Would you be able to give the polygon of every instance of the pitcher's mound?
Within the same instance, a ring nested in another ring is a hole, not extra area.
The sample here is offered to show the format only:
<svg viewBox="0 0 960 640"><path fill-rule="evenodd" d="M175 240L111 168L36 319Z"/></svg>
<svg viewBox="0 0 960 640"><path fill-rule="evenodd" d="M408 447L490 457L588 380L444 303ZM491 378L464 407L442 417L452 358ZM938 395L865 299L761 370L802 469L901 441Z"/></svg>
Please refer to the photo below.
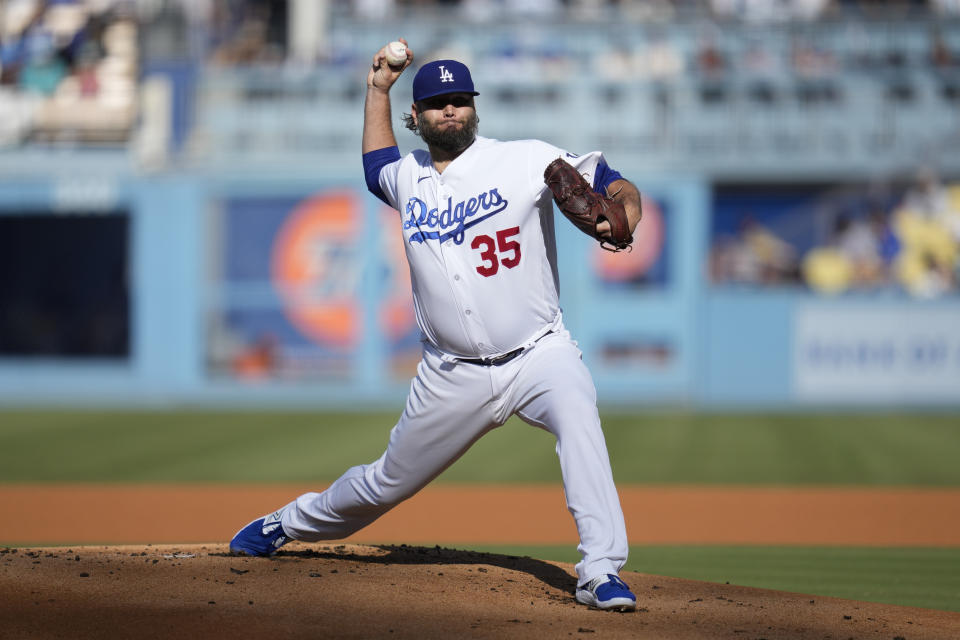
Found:
<svg viewBox="0 0 960 640"><path fill-rule="evenodd" d="M518 557L439 548L400 546L312 545L292 543L270 559L230 556L225 545L85 547L0 550L0 626L2 638L225 638L529 638L786 639L943 639L960 637L960 614L779 592L626 572L621 575L638 596L638 611L625 614L594 611L574 602L575 579L572 565Z"/></svg>

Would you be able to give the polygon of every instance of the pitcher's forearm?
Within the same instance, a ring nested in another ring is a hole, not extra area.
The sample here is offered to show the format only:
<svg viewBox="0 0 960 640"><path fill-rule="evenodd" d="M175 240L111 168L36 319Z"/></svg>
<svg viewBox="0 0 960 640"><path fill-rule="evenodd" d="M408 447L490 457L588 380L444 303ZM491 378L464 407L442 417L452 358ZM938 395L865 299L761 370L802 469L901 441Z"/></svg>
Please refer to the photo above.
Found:
<svg viewBox="0 0 960 640"><path fill-rule="evenodd" d="M362 152L365 153L379 149L397 145L391 122L391 108L389 92L378 88L368 86L366 94L364 113L364 124L362 140Z"/></svg>
<svg viewBox="0 0 960 640"><path fill-rule="evenodd" d="M625 179L615 180L608 188L608 191L613 194L612 198L623 205L628 219L630 232L633 233L642 217L642 210L641 199L639 191L631 182Z"/></svg>

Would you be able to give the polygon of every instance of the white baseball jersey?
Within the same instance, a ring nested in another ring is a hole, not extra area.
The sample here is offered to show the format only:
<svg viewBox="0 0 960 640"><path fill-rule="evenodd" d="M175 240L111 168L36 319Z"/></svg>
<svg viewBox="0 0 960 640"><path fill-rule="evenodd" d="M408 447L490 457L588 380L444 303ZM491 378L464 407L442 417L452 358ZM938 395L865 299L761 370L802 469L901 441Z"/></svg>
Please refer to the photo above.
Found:
<svg viewBox="0 0 960 640"><path fill-rule="evenodd" d="M454 356L485 357L506 353L535 339L558 321L560 312L552 195L542 179L545 167L560 156L578 168L590 183L603 154L596 152L577 156L539 140L501 141L480 137L441 173L435 169L428 152L420 149L382 168L378 179L385 199L401 213L402 230L410 269L417 320L426 340L441 351Z"/></svg>

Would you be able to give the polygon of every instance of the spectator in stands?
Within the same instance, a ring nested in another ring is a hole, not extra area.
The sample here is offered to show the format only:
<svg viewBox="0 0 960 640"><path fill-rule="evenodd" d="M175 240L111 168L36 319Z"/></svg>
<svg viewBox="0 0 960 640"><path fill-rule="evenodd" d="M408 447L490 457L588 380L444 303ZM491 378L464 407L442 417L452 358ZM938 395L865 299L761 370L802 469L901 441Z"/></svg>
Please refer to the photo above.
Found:
<svg viewBox="0 0 960 640"><path fill-rule="evenodd" d="M45 19L50 3L44 0L36 2L24 25L11 41L4 44L0 53L0 63L2 63L2 76L0 82L15 85L26 91L47 95L53 94L60 82L68 73L69 65L82 40L82 32L78 31L73 37L62 43L46 23Z"/></svg>
<svg viewBox="0 0 960 640"><path fill-rule="evenodd" d="M885 272L880 250L879 239L870 221L860 218L855 218L844 214L837 217L835 222L833 243L840 252L849 262L852 271L850 284L854 287L871 287L881 284L885 279Z"/></svg>
<svg viewBox="0 0 960 640"><path fill-rule="evenodd" d="M746 45L738 62L739 70L749 76L770 79L780 78L785 71L783 61L776 51L771 50L768 42L761 38L753 38Z"/></svg>
<svg viewBox="0 0 960 640"><path fill-rule="evenodd" d="M876 249L881 265L881 279L883 284L891 283L893 266L901 249L901 244L891 226L889 213L881 207L874 207L868 217L868 223L874 238Z"/></svg>
<svg viewBox="0 0 960 640"><path fill-rule="evenodd" d="M907 193L895 213L895 231L903 246L903 251L898 261L898 276L908 290L917 295L926 295L931 291L938 291L941 282L945 282L948 288L956 290L960 267L960 186L948 187L942 183L936 171L926 167L918 173L916 183Z"/></svg>
<svg viewBox="0 0 960 640"><path fill-rule="evenodd" d="M598 77L613 82L623 82L636 76L637 71L633 63L633 52L628 42L611 42L609 47L600 50L591 58L592 66L592 72Z"/></svg>
<svg viewBox="0 0 960 640"><path fill-rule="evenodd" d="M725 56L720 50L716 43L716 39L710 34L701 34L699 45L696 55L696 69L704 78L716 78L722 76L727 70L727 62Z"/></svg>
<svg viewBox="0 0 960 640"><path fill-rule="evenodd" d="M711 257L711 275L714 282L772 285L796 282L799 277L797 253L794 247L757 221L753 216L748 214L742 218L738 237L723 239L715 245Z"/></svg>
<svg viewBox="0 0 960 640"><path fill-rule="evenodd" d="M873 203L866 216L857 216L851 213L843 213L835 217L830 237L824 245L814 247L804 256L802 269L806 283L816 292L834 294L853 289L870 289L894 284L894 271L901 259L901 242L892 228L890 215L883 206Z"/></svg>
<svg viewBox="0 0 960 640"><path fill-rule="evenodd" d="M819 79L831 76L837 69L837 62L833 53L827 49L817 46L815 42L801 35L794 39L791 54L791 61L793 70L798 76L806 78Z"/></svg>
<svg viewBox="0 0 960 640"><path fill-rule="evenodd" d="M649 43L644 46L639 47L635 54L633 63L639 75L652 80L667 81L683 73L685 62L676 44L665 33L653 33L649 39Z"/></svg>
<svg viewBox="0 0 960 640"><path fill-rule="evenodd" d="M266 2L242 2L235 5L217 5L214 16L218 29L218 44L214 48L211 58L214 63L230 66L239 65L270 64L282 63L285 57L285 39L283 13L283 5L276 0L271 0Z"/></svg>
<svg viewBox="0 0 960 640"><path fill-rule="evenodd" d="M948 70L960 62L953 53L943 36L942 31L935 26L929 35L930 45L929 63L934 69L939 71Z"/></svg>
<svg viewBox="0 0 960 640"><path fill-rule="evenodd" d="M953 279L953 273L930 253L923 253L920 258L920 270L917 276L906 282L907 287L909 292L916 297L924 299L932 299L942 297L957 287Z"/></svg>
<svg viewBox="0 0 960 640"><path fill-rule="evenodd" d="M785 73L783 61L777 52L771 50L768 43L761 39L756 39L748 43L737 63L737 72L744 76L747 86L747 92L751 99L758 103L765 104L774 103L777 99L777 84L782 81Z"/></svg>
<svg viewBox="0 0 960 640"><path fill-rule="evenodd" d="M936 218L949 209L947 191L941 181L937 171L929 167L924 167L918 171L914 184L904 197L903 207L926 218Z"/></svg>
<svg viewBox="0 0 960 640"><path fill-rule="evenodd" d="M717 45L714 36L710 33L701 33L693 64L694 69L699 79L700 85L699 90L701 98L704 103L719 103L726 99L728 90L727 83L727 63L726 58Z"/></svg>
<svg viewBox="0 0 960 640"><path fill-rule="evenodd" d="M795 280L797 269L797 256L794 247L749 216L745 221L742 236L744 245L755 257L760 267L761 282L765 284L783 283Z"/></svg>

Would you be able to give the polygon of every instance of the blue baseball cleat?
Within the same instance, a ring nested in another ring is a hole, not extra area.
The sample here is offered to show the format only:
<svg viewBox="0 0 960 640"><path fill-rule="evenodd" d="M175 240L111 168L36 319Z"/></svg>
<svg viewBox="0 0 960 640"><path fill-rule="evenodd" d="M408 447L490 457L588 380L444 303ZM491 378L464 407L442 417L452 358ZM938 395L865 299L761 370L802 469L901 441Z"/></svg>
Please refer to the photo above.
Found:
<svg viewBox="0 0 960 640"><path fill-rule="evenodd" d="M242 555L270 557L283 545L292 540L284 531L281 524L282 509L271 514L254 520L239 531L230 542L230 553L237 555Z"/></svg>
<svg viewBox="0 0 960 640"><path fill-rule="evenodd" d="M609 574L597 578L577 588L576 595L576 600L581 603L604 610L621 611L633 611L636 607L636 598L627 585L617 575Z"/></svg>

